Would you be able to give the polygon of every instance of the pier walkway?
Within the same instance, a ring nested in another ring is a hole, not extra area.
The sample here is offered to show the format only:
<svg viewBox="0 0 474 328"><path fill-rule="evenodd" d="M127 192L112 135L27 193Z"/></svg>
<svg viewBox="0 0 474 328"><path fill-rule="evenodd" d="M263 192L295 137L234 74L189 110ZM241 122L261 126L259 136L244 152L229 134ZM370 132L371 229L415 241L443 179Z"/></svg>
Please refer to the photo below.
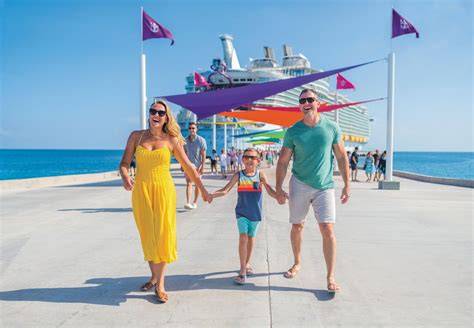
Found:
<svg viewBox="0 0 474 328"><path fill-rule="evenodd" d="M178 232L179 260L168 267L166 285L170 298L168 304L157 304L152 294L136 291L148 278L148 266L143 260L138 237L130 206L130 194L123 189L119 180L17 191L1 191L1 276L0 297L1 327L325 327L470 327L472 323L472 228L473 190L467 188L444 186L401 179L401 191L376 190L376 184L352 183L352 197L348 205L338 205L336 231L338 240L337 279L343 291L333 297L326 292L325 270L320 237L314 218L309 217L305 229L303 247L303 268L294 280L285 279L281 274L292 265L287 205L281 206L265 194L266 218L260 228L252 262L257 274L244 286L236 286L232 280L238 267L238 236L233 212L236 198L235 190L226 197L217 199L210 205L200 203L198 210L184 211L184 179L178 171L175 180L178 192ZM204 180L209 191L223 186L224 181L210 176ZM341 182L337 176L337 191L339 195ZM274 168L268 172L273 181Z"/></svg>

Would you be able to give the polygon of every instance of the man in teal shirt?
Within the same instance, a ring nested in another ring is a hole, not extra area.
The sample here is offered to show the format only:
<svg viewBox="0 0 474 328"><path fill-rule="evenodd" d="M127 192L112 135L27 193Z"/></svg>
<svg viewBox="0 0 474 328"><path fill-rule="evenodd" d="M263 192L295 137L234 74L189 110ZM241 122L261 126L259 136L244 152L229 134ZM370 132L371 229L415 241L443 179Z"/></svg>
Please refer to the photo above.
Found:
<svg viewBox="0 0 474 328"><path fill-rule="evenodd" d="M343 204L349 200L349 165L339 127L334 123L318 113L319 103L316 92L310 89L304 89L299 96L300 109L304 115L303 119L287 130L276 170L276 189L278 202L283 205L288 197L289 201L291 232L291 240L294 257L294 265L285 273L285 277L292 278L297 274L301 267L301 249L302 231L310 206L314 207L313 211L323 238L323 251L327 268L327 287L329 292L338 292L340 288L335 280L336 240L333 227L335 222L335 198L333 176L333 159L335 155L344 183L340 199ZM282 187L289 163L293 155L293 161L292 176L290 180L289 196Z"/></svg>

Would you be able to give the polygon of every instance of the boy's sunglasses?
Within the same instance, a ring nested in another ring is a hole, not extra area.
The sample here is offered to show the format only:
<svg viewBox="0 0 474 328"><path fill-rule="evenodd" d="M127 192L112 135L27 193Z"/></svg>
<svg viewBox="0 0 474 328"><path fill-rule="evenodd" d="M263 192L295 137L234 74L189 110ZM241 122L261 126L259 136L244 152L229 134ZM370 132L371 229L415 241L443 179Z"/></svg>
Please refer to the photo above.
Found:
<svg viewBox="0 0 474 328"><path fill-rule="evenodd" d="M157 113L160 117L164 117L166 115L166 111L160 110L156 110L152 108L150 108L149 111L150 115L153 116L157 115Z"/></svg>
<svg viewBox="0 0 474 328"><path fill-rule="evenodd" d="M312 97L307 97L309 98L300 98L299 100L299 104L305 104L307 102L310 104L314 102L315 100L316 102L316 99Z"/></svg>
<svg viewBox="0 0 474 328"><path fill-rule="evenodd" d="M258 158L257 156L247 155L243 155L243 159L248 159L253 160Z"/></svg>

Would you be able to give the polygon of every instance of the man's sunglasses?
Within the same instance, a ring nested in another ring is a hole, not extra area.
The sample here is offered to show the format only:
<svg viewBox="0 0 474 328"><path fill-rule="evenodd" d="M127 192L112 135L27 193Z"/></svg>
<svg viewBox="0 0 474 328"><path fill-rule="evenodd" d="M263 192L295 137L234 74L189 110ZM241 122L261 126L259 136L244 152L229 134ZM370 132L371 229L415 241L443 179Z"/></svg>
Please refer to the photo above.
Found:
<svg viewBox="0 0 474 328"><path fill-rule="evenodd" d="M316 99L312 97L307 97L309 98L300 98L299 100L299 104L305 104L307 102L310 104L316 101Z"/></svg>
<svg viewBox="0 0 474 328"><path fill-rule="evenodd" d="M257 156L247 155L243 155L243 159L248 159L253 160L258 158Z"/></svg>
<svg viewBox="0 0 474 328"><path fill-rule="evenodd" d="M160 117L164 117L166 115L166 111L160 110L156 110L152 108L150 108L149 111L150 115L153 116L157 115L157 113Z"/></svg>

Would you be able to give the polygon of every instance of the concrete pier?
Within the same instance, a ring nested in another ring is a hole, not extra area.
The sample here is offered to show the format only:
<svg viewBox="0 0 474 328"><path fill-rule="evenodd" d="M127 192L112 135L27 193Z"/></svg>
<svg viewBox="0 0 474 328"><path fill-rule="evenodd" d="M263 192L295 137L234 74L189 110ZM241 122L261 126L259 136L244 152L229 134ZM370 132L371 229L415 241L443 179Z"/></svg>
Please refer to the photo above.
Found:
<svg viewBox="0 0 474 328"><path fill-rule="evenodd" d="M1 192L1 276L0 297L1 327L341 327L472 327L472 189L399 179L403 187L401 191L378 190L376 184L352 183L352 196L348 205L338 205L336 231L338 241L337 280L343 290L334 297L326 292L325 270L320 237L314 218L308 216L304 234L302 270L294 280L285 279L282 275L293 263L289 236L288 209L265 194L265 218L260 228L252 263L256 273L245 286L236 286L232 280L238 267L238 234L233 213L236 199L235 190L228 196L214 200L211 205L200 203L197 210L184 211L184 178L179 172L174 172L178 194L178 216L179 259L168 267L166 285L170 298L168 304L157 304L152 293L143 293L136 290L148 279L148 265L144 262L130 206L130 193L123 189L119 180L115 180ZM214 177L204 179L208 190L214 190L224 185L225 181ZM341 180L337 176L337 196L340 192ZM273 183L273 169L267 172Z"/></svg>

